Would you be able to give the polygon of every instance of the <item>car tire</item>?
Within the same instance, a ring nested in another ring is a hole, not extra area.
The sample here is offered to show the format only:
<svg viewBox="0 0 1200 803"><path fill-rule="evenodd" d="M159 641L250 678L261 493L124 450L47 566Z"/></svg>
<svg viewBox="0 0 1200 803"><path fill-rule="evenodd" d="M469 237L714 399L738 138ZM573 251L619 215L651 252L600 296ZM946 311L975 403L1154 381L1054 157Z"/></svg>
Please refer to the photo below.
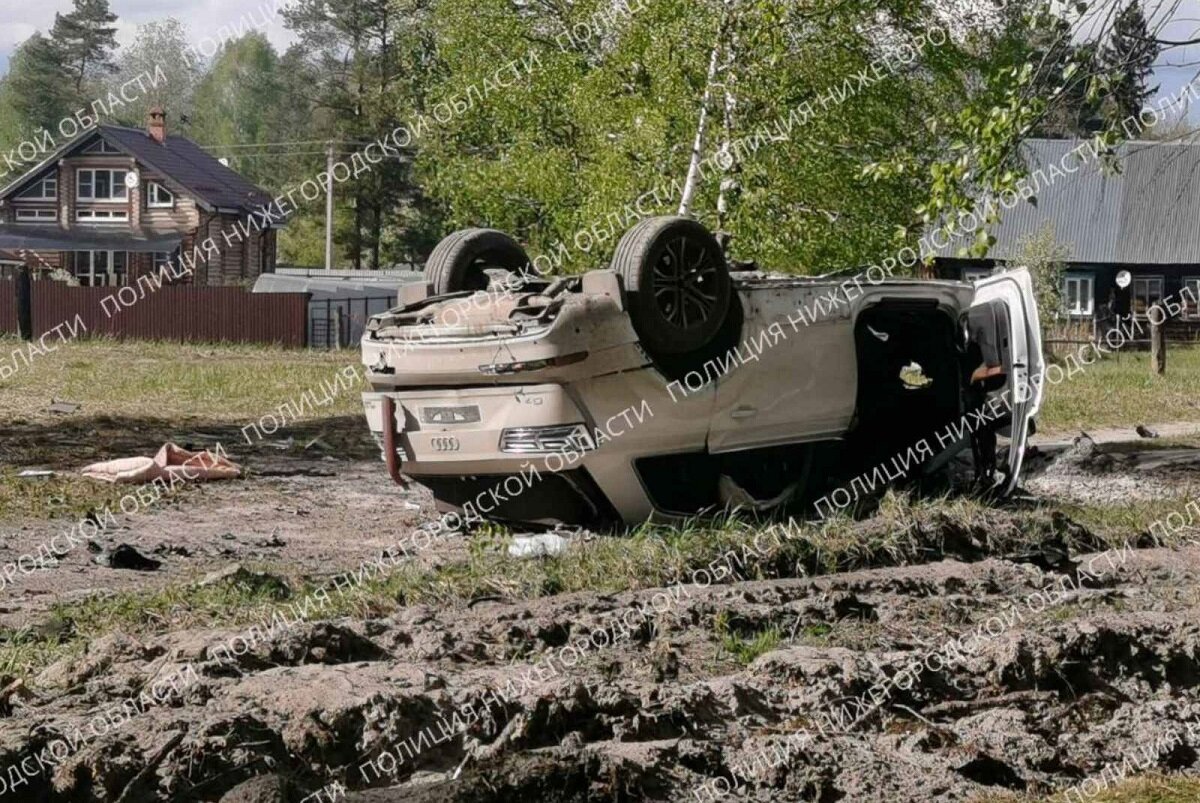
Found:
<svg viewBox="0 0 1200 803"><path fill-rule="evenodd" d="M492 229L470 228L457 231L440 241L431 254L425 267L426 281L432 285L434 295L443 295L467 291L487 290L491 280L487 269L500 269L522 274L528 272L529 260L523 248L509 235Z"/></svg>
<svg viewBox="0 0 1200 803"><path fill-rule="evenodd" d="M725 257L715 237L698 221L682 217L658 217L645 220L628 231L618 244L611 267L623 278L631 318L644 348L654 357L675 357L699 351L709 345L721 330L732 304L733 288Z"/></svg>

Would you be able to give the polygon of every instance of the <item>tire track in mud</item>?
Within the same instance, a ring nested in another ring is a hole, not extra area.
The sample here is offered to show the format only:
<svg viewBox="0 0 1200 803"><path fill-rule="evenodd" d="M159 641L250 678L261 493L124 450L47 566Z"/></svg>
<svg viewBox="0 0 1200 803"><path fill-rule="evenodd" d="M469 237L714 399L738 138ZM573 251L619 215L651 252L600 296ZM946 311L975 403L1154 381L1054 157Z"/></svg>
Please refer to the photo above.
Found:
<svg viewBox="0 0 1200 803"><path fill-rule="evenodd" d="M34 689L58 689L35 705L16 705L0 723L0 767L13 766L54 738L85 727L96 711L191 663L199 676L179 698L85 744L65 761L6 795L13 800L114 801L133 783L137 800L298 800L335 780L350 788L348 800L676 800L736 786L748 800L963 800L988 791L1040 791L1070 785L1121 759L1130 748L1200 722L1200 549L1130 551L1111 574L1064 589L1063 572L1031 562L991 559L872 570L820 577L743 582L698 590L626 639L580 656L578 662L486 707L489 712L436 744L416 741L419 732L502 688L521 672L660 591L570 595L519 603L488 601L469 607L410 607L387 619L300 624L227 663L210 657L235 629L181 632L140 640L116 635L93 643L84 658L61 662L37 677ZM1051 588L1057 602L986 638L963 659L912 673L910 667L951 638L977 629L1005 608ZM818 730L820 714L863 696L882 679L913 674L854 728ZM783 640L744 667L725 649L730 633L748 638L774 627ZM1164 770L1199 770L1196 746L1183 739L1157 763ZM358 768L388 752L400 757L383 778ZM154 772L138 777L146 761L178 736ZM818 735L781 754L804 728ZM246 797L266 784L268 797Z"/></svg>

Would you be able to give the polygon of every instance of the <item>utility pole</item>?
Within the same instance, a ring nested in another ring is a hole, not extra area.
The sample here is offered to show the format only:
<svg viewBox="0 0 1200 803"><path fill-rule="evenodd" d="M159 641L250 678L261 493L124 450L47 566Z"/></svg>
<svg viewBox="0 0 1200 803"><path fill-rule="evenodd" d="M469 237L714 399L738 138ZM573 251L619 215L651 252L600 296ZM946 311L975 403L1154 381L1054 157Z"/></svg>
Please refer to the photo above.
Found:
<svg viewBox="0 0 1200 803"><path fill-rule="evenodd" d="M35 338L32 326L32 281L31 270L27 261L20 267L15 278L15 295L18 335L23 341L31 341Z"/></svg>
<svg viewBox="0 0 1200 803"><path fill-rule="evenodd" d="M331 140L327 145L326 153L327 157L327 166L326 170L327 180L326 218L325 269L333 270L333 215L334 211L333 194L333 180L335 149L334 144Z"/></svg>

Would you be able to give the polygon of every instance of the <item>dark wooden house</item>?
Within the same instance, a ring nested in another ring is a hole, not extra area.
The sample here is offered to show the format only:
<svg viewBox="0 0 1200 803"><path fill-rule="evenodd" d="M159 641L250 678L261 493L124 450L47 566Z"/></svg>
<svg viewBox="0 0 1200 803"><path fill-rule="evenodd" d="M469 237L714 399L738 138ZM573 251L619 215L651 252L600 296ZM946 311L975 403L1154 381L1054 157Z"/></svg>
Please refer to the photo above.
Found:
<svg viewBox="0 0 1200 803"><path fill-rule="evenodd" d="M936 270L941 277L973 279L991 272L999 261L1018 262L1022 256L1024 243L1048 227L1067 254L1062 291L1064 309L1042 312L1044 320L1075 323L1078 330L1105 331L1118 316L1145 317L1151 305L1164 300L1183 306L1167 326L1171 338L1192 340L1200 337L1200 307L1195 300L1200 294L1200 144L1133 141L1120 146L1115 155L1119 173L1092 156L1079 140L1034 140L1026 143L1026 158L1031 174L1038 170L1053 181L1041 181L1035 203L1020 201L1004 215L994 232L998 240L986 260L956 258L957 244L942 250L936 260ZM1126 271L1129 285L1121 287L1116 279Z"/></svg>

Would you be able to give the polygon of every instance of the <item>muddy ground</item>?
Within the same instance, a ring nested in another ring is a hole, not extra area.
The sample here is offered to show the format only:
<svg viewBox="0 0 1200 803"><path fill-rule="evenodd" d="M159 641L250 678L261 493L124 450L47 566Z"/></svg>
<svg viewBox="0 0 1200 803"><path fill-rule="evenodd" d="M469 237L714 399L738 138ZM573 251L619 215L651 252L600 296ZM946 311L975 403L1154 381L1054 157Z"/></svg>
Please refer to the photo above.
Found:
<svg viewBox="0 0 1200 803"><path fill-rule="evenodd" d="M1008 556L839 574L614 594L572 594L531 601L490 598L454 607L411 606L386 619L305 621L231 661L221 648L245 628L190 630L147 638L109 637L40 673L0 716L0 769L78 731L91 734L65 761L5 796L16 801L293 801L340 783L350 801L575 801L686 800L705 783L736 784L745 799L767 801L964 801L995 792L1040 793L1077 782L1200 719L1200 547L1139 549L1092 564L1109 570L1073 591L1090 556ZM182 505L128 517L112 537L164 562L155 572L118 571L100 566L82 551L0 595L7 623L35 624L51 601L183 582L236 563L286 565L315 578L354 567L434 515L427 496L390 487L366 443L358 446L328 454L265 447L241 454L252 473L247 480L206 488ZM1200 479L1200 458L1194 450L1145 450L1130 444L1043 446L1026 485L1033 498L1085 501L1135 490L1153 499L1181 495ZM894 687L859 721L817 732L824 713L853 703L960 634L973 632L1014 603L1023 613L954 662L920 670L905 688ZM98 736L87 728L92 716L189 667L197 674L179 695ZM1200 772L1200 741L1185 736L1153 759L1159 769ZM618 616L636 626L564 665L562 648L611 625ZM62 523L20 521L0 556L6 561ZM781 638L747 664L729 646L774 628ZM648 621L626 615L665 595L675 600ZM440 542L435 560L466 548L464 538ZM396 772L382 778L358 768L371 759ZM180 433L140 432L138 448ZM526 676L511 699L493 696ZM1057 600L1035 612L1027 600Z"/></svg>

